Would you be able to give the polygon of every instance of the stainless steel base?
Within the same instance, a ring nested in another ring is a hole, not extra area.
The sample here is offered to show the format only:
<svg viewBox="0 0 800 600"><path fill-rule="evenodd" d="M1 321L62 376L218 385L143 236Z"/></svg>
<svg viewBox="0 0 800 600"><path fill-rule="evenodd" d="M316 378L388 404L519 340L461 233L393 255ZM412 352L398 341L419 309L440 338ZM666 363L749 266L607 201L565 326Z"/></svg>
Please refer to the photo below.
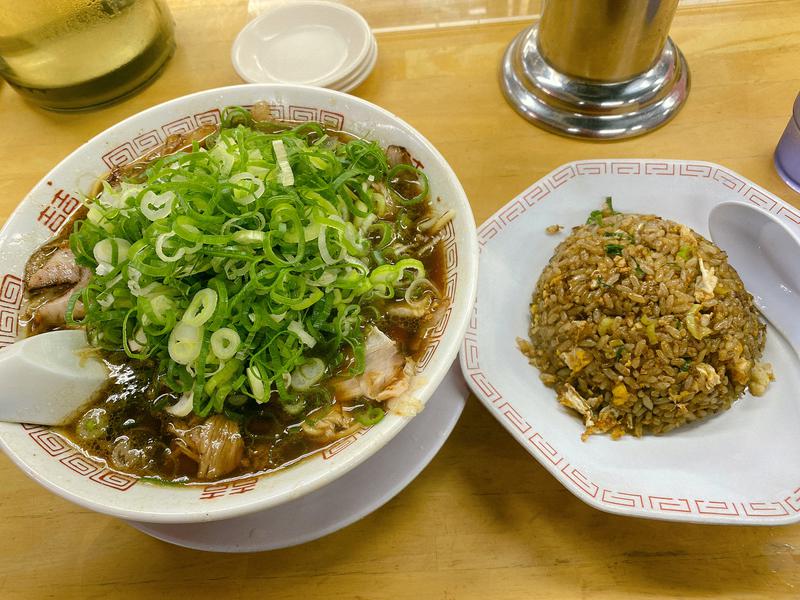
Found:
<svg viewBox="0 0 800 600"><path fill-rule="evenodd" d="M501 86L508 101L522 116L537 125L559 134L575 137L602 139L616 139L640 135L664 124L676 114L687 98L690 80L688 67L683 56L676 46L668 38L661 56L653 67L636 78L623 82L605 83L576 79L557 71L548 64L539 52L537 42L537 26L533 25L519 34L506 49L501 68Z"/></svg>

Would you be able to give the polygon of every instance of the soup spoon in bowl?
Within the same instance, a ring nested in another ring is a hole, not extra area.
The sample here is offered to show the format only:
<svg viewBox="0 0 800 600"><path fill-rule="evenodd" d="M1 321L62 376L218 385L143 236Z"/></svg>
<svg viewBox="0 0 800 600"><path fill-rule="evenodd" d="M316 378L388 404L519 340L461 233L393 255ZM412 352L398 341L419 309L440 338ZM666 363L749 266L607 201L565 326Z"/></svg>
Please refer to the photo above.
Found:
<svg viewBox="0 0 800 600"><path fill-rule="evenodd" d="M108 378L108 372L104 364L90 354L84 330L62 330L45 333L26 338L0 350L0 421L49 425L64 425L77 416L80 409L89 403L93 395Z"/></svg>
<svg viewBox="0 0 800 600"><path fill-rule="evenodd" d="M730 201L718 204L710 211L708 224L712 240L728 254L730 264L736 269L749 292L753 295L755 304L770 323L783 334L796 353L800 356L800 322L797 312L800 301L800 267L797 260L800 255L800 240L777 216L742 202Z"/></svg>

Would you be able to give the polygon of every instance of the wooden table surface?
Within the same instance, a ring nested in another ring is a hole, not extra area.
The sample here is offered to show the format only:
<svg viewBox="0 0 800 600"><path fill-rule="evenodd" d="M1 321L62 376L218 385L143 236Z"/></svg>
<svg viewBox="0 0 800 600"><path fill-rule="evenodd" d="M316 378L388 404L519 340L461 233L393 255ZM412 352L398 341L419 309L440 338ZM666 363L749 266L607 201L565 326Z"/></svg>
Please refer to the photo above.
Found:
<svg viewBox="0 0 800 600"><path fill-rule="evenodd" d="M472 397L452 436L428 468L398 496L368 518L326 538L291 549L257 554L225 555L186 550L156 541L115 519L92 513L43 490L0 455L0 598L144 598L169 593L195 598L560 598L687 597L762 598L800 598L800 525L777 528L687 525L610 516L588 507L563 488ZM478 223L536 179L567 160L603 157L657 157L708 160L728 166L799 207L800 198L776 176L771 157L800 85L800 0L694 6L680 9L671 32L692 68L692 89L687 105L669 126L640 138L616 143L590 143L559 138L527 124L504 103L497 82L498 65L504 48L524 22L379 35L380 54L376 70L355 93L406 118L439 148L462 179ZM22 101L7 85L0 86L0 224L44 173L78 145L124 117L164 100L190 92L239 82L228 60L231 40L247 18L246 2L230 0L173 0L170 4L178 25L178 51L160 78L140 94L110 108L82 114L46 113Z"/></svg>

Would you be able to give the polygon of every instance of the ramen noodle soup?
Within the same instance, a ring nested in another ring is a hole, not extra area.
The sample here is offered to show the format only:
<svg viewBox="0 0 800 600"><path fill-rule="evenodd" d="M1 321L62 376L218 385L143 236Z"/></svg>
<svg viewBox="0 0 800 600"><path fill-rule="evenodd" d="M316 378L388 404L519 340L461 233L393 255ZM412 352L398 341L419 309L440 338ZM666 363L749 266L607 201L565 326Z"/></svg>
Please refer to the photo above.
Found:
<svg viewBox="0 0 800 600"><path fill-rule="evenodd" d="M427 180L405 148L378 144L316 123L277 122L269 117L269 107L261 102L251 110L227 108L220 126L208 126L170 139L155 152L109 174L72 222L33 255L26 268L26 307L20 320L30 335L61 328L84 328L89 342L109 368L109 382L63 432L81 450L120 471L168 482L209 481L274 471L291 464L364 427L378 423L387 412L411 416L422 408L414 394L416 362L447 303L443 290L443 254L438 234L454 215L433 210Z"/></svg>

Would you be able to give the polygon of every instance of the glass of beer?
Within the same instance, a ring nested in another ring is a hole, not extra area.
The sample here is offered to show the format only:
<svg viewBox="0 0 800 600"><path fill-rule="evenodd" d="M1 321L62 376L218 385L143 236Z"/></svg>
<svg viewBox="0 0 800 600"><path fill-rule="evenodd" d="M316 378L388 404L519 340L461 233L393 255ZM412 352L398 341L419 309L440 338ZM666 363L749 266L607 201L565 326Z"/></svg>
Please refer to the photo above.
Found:
<svg viewBox="0 0 800 600"><path fill-rule="evenodd" d="M139 89L157 75L174 51L174 29L171 15L161 0L57 0L37 1L0 0L0 75L24 97L47 109L68 111L96 107L114 101Z"/></svg>

